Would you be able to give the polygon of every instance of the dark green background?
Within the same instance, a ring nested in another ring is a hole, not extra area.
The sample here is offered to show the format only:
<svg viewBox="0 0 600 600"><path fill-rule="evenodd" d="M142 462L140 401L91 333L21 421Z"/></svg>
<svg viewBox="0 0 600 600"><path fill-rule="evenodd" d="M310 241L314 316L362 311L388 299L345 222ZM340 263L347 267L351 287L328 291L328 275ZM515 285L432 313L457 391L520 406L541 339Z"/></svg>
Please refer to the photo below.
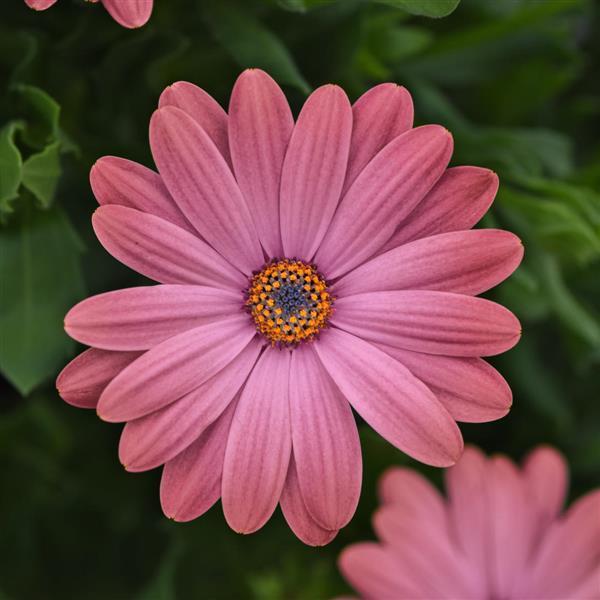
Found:
<svg viewBox="0 0 600 600"><path fill-rule="evenodd" d="M62 316L72 304L90 294L140 283L142 279L109 257L93 237L89 219L95 205L87 180L90 165L102 154L116 154L151 164L147 140L148 121L163 87L182 78L204 87L226 106L231 87L242 67L263 66L282 84L296 112L311 89L327 81L341 84L353 100L375 83L392 80L407 86L414 96L417 123L441 122L455 134L455 164L477 164L495 169L501 177L501 191L484 225L506 227L524 238L527 258L515 276L490 295L514 310L525 326L520 346L494 361L514 388L514 408L501 422L461 427L466 441L519 458L540 441L554 444L565 453L572 467L572 496L579 495L600 483L600 194L600 26L598 4L587 0L463 0L454 13L439 20L408 14L405 0L342 0L324 5L310 0L252 1L158 0L149 26L135 32L118 27L100 6L62 0L46 13L33 13L19 0L3 0L0 12L0 370L5 378L0 385L0 598L24 599L325 598L348 591L334 563L345 544L372 537L369 518L376 504L374 484L384 467L408 463L441 482L441 472L415 463L361 426L365 471L363 493L356 517L329 547L314 550L297 541L278 513L259 533L244 538L227 529L219 505L194 523L176 524L163 517L158 500L159 471L135 475L125 473L116 458L119 427L100 422L93 413L75 409L60 401L52 383L59 369L79 351L62 332ZM438 1L409 1L410 10L441 7Z"/></svg>

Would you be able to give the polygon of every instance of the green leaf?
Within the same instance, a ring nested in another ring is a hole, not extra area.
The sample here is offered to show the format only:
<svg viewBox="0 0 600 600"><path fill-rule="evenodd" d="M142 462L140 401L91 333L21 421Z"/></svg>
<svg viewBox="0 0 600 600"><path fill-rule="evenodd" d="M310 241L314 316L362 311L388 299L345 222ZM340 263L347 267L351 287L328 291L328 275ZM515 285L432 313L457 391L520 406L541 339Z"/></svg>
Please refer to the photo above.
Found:
<svg viewBox="0 0 600 600"><path fill-rule="evenodd" d="M458 6L460 0L375 0L378 2L402 9L411 14L419 16L424 16L434 18L438 18L445 17L452 13Z"/></svg>
<svg viewBox="0 0 600 600"><path fill-rule="evenodd" d="M65 362L72 349L72 343L63 331L63 319L67 310L85 294L79 260L81 245L73 229L62 212L56 208L49 211L34 210L30 202L23 202L8 226L0 231L0 271L4 280L0 296L0 371L22 394L27 394L37 385L56 372Z"/></svg>
<svg viewBox="0 0 600 600"><path fill-rule="evenodd" d="M56 142L45 148L42 152L32 155L24 162L22 172L22 183L36 198L39 202L42 208L48 208L51 204L54 198L59 179L61 174L60 157L60 142Z"/></svg>
<svg viewBox="0 0 600 600"><path fill-rule="evenodd" d="M60 105L42 89L29 85L19 84L12 87L13 92L17 95L19 106L19 111L27 125L22 134L24 142L34 148L42 149L57 140L59 136Z"/></svg>
<svg viewBox="0 0 600 600"><path fill-rule="evenodd" d="M23 123L16 121L10 123L0 130L0 218L6 214L12 212L11 203L18 195L18 190L21 184L22 172L23 167L21 154L15 143L14 139L16 131L23 128Z"/></svg>

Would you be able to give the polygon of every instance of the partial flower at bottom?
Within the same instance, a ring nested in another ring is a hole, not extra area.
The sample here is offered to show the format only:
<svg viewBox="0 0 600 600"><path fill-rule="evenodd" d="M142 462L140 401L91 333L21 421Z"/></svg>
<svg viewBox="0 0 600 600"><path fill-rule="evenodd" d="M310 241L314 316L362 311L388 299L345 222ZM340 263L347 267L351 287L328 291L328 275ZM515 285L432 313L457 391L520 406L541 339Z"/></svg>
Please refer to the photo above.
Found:
<svg viewBox="0 0 600 600"><path fill-rule="evenodd" d="M362 476L360 443L351 406L385 439L411 456L433 466L450 466L459 459L464 445L456 421L483 422L504 417L511 405L511 391L503 379L482 357L505 352L520 339L520 323L507 309L477 296L511 275L523 256L522 244L512 233L491 229L469 231L491 204L498 185L496 174L478 167L447 167L453 150L450 132L435 124L412 129L413 107L408 91L395 84L379 84L351 105L342 88L327 84L310 95L295 122L280 87L262 70L247 70L236 81L227 114L204 90L183 81L166 88L150 124L150 144L158 172L120 158L104 156L91 170L91 184L100 205L92 220L99 241L116 259L161 284L110 292L82 301L65 316L66 332L90 348L66 367L56 382L61 396L72 405L94 408L104 421L126 422L119 449L120 459L128 471L143 471L164 465L160 497L165 514L181 522L198 517L221 497L225 518L234 531L249 533L261 528L279 505L297 537L312 545L326 544L352 518L359 498Z"/></svg>

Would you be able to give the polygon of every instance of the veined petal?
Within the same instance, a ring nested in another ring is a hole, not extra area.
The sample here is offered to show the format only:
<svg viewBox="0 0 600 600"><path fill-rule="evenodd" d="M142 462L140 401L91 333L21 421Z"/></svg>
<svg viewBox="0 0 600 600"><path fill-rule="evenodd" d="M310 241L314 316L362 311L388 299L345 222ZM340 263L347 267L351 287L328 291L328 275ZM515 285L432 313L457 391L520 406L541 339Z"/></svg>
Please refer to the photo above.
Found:
<svg viewBox="0 0 600 600"><path fill-rule="evenodd" d="M103 4L111 16L122 26L128 28L139 28L147 23L151 15L153 7L153 0L102 0Z"/></svg>

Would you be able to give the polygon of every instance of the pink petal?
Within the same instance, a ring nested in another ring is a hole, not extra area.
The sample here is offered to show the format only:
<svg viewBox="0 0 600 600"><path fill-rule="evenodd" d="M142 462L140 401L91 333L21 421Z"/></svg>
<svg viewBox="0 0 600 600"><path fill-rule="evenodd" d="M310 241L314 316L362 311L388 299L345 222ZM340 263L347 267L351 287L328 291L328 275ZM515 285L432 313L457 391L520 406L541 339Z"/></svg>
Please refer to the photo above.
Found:
<svg viewBox="0 0 600 600"><path fill-rule="evenodd" d="M105 7L114 20L124 27L129 28L138 28L146 24L150 18L153 7L153 0L102 0Z"/></svg>
<svg viewBox="0 0 600 600"><path fill-rule="evenodd" d="M102 393L98 406L98 414L102 419L112 422L122 422L138 418L169 404L201 385L231 362L247 345L256 334L245 314L229 319L197 327L171 338L148 351L118 375Z"/></svg>
<svg viewBox="0 0 600 600"><path fill-rule="evenodd" d="M362 170L379 151L392 140L412 127L414 110L411 96L405 88L393 83L383 83L372 88L362 95L354 104L352 108L353 116L353 125L350 152L347 171L343 193L345 193Z"/></svg>
<svg viewBox="0 0 600 600"><path fill-rule="evenodd" d="M39 11L45 10L55 4L57 0L24 0L29 7Z"/></svg>
<svg viewBox="0 0 600 600"><path fill-rule="evenodd" d="M252 372L241 395L233 420L225 455L222 486L222 500L225 517L230 527L239 533L251 533L261 528L271 516L279 501L287 474L292 446L289 407L289 383L290 351L267 348Z"/></svg>
<svg viewBox="0 0 600 600"><path fill-rule="evenodd" d="M418 353L386 345L378 345L378 347L409 369L413 374L427 385L456 421L467 422L486 422L498 419L506 415L512 404L512 393L506 381L491 365L479 358L471 358L453 357Z"/></svg>
<svg viewBox="0 0 600 600"><path fill-rule="evenodd" d="M234 399L217 420L204 431L197 440L181 453L167 463L163 470L160 487L160 499L163 512L171 519L182 522L193 520L207 511L221 496L221 480L223 463L231 421L235 410L236 403Z"/></svg>
<svg viewBox="0 0 600 600"><path fill-rule="evenodd" d="M294 124L293 117L285 96L279 86L270 76L260 69L248 69L239 76L233 89L230 101L229 110L230 119L229 140L236 179L253 216L256 229L265 252L271 257L282 257L282 248L279 213L279 192L283 162Z"/></svg>
<svg viewBox="0 0 600 600"><path fill-rule="evenodd" d="M133 361L140 356L140 352L113 352L91 348L82 353L70 362L59 374L56 381L56 387L61 398L71 405L81 408L95 408L101 393L108 383Z"/></svg>
<svg viewBox="0 0 600 600"><path fill-rule="evenodd" d="M469 229L475 225L488 210L495 197L499 184L497 174L487 169L468 166L461 166L448 169L433 188L400 225L390 240L384 245L384 250L391 249L416 239L442 233Z"/></svg>
<svg viewBox="0 0 600 600"><path fill-rule="evenodd" d="M374 342L424 353L472 357L499 354L511 348L518 342L521 332L520 324L512 313L500 305L485 299L445 292L429 291L388 291L354 295L338 299L335 304L335 312L331 320L332 324L353 334Z"/></svg>
<svg viewBox="0 0 600 600"><path fill-rule="evenodd" d="M333 328L323 334L316 344L315 348L325 367L341 391L359 414L383 437L395 446L419 461L436 466L446 466L456 463L462 452L462 437L455 422L429 389L403 366L385 353L357 337Z"/></svg>
<svg viewBox="0 0 600 600"><path fill-rule="evenodd" d="M181 109L195 120L211 139L228 164L231 164L228 139L228 119L227 114L217 101L205 91L194 84L184 81L179 81L167 87L162 93L159 99L159 108L171 106Z"/></svg>
<svg viewBox="0 0 600 600"><path fill-rule="evenodd" d="M96 210L92 218L92 223L97 237L107 251L120 261L136 271L156 281L163 283L195 284L227 289L241 290L248 285L248 279L236 269L211 247L196 236L158 217L129 208L118 206L103 206Z"/></svg>
<svg viewBox="0 0 600 600"><path fill-rule="evenodd" d="M158 285L132 288L109 292L90 297L74 306L65 316L65 330L73 338L84 344L109 350L146 350L184 331L238 314L241 310L242 298L239 293L210 287L175 285Z"/></svg>
<svg viewBox="0 0 600 600"><path fill-rule="evenodd" d="M304 502L298 481L298 477L294 459L292 458L289 465L286 481L281 495L280 502L281 509L288 524L296 536L304 543L311 546L323 546L329 543L337 534L338 530L328 530L321 527L312 517L308 511Z"/></svg>
<svg viewBox="0 0 600 600"><path fill-rule="evenodd" d="M121 158L110 156L101 157L90 170L90 182L94 195L100 205L118 205L131 208L160 217L188 231L195 233L193 228L184 216L165 187L159 174L137 163Z"/></svg>
<svg viewBox="0 0 600 600"><path fill-rule="evenodd" d="M352 185L340 204L315 259L320 270L330 279L338 277L363 262L379 250L392 235L396 227L410 212L432 187L442 174L452 154L452 139L448 131L438 126L430 125L411 130L397 137L380 151L363 170Z"/></svg>
<svg viewBox="0 0 600 600"><path fill-rule="evenodd" d="M119 448L120 461L128 471L146 471L165 463L190 446L223 412L241 388L257 360L262 344L255 337L227 366L200 386L178 400L150 414L127 423L122 433Z"/></svg>
<svg viewBox="0 0 600 600"><path fill-rule="evenodd" d="M477 295L495 286L508 277L519 265L523 256L523 246L518 237L506 231L491 229L451 232L417 240L389 251L361 265L343 277L334 287L334 293L338 297L373 291L400 290L406 289L446 291L470 295Z"/></svg>
<svg viewBox="0 0 600 600"><path fill-rule="evenodd" d="M293 131L286 154L281 179L281 231L284 253L288 257L297 257L307 261L311 260L326 232L339 201L346 171L352 128L352 110L345 92L336 85L326 85L318 89L310 95L303 107Z"/></svg>
<svg viewBox="0 0 600 600"><path fill-rule="evenodd" d="M206 132L186 113L175 107L168 106L155 111L150 124L150 142L153 155L163 180L180 208L199 233L225 258L245 273L250 274L265 262L249 210L226 162Z"/></svg>
<svg viewBox="0 0 600 600"><path fill-rule="evenodd" d="M299 484L306 507L313 518L321 527L330 530L337 530L346 525L354 515L360 494L362 475L362 463L360 442L353 414L347 400L334 383L321 363L313 347L305 345L294 350L292 354L290 374L290 400L293 446Z"/></svg>

